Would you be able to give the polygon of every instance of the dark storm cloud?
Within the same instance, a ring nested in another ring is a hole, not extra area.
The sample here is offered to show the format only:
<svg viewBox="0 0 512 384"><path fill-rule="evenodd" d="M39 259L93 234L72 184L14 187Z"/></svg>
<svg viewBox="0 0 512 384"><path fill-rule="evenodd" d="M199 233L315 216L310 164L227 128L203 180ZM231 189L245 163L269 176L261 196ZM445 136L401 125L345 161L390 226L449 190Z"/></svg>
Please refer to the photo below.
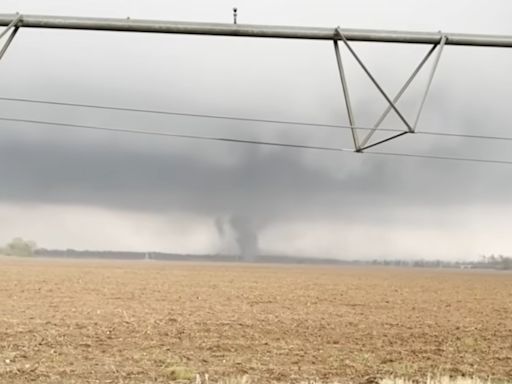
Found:
<svg viewBox="0 0 512 384"><path fill-rule="evenodd" d="M27 202L97 206L167 215L177 212L188 212L229 221L250 255L258 252L257 230L268 223L309 219L346 221L383 226L394 219L394 210L422 208L440 212L449 207L489 204L508 206L512 180L509 176L512 167L274 148L246 145L211 143L177 139L84 131L0 122L0 202ZM100 33L23 30L0 65L1 96L17 96L181 111L296 120L345 123L346 119L332 46L330 42L310 42ZM446 48L419 127L444 132L461 132L508 135L512 80L506 76L512 62L512 51ZM240 137L307 144L348 147L351 141L347 131L247 124L199 119L190 120L157 116L127 114L0 102L1 115L123 128L162 129L174 132ZM508 143L410 135L378 149L382 150L511 160ZM356 47L388 90L397 90L427 48L386 46L377 49L361 44ZM369 125L385 104L349 57L346 63L358 124ZM400 104L411 120L422 94L426 71ZM418 25L468 32L485 32L483 23L477 31L455 19L442 19L436 27L418 19ZM315 23L302 14L294 24L332 25L331 14L325 13ZM512 33L508 23L496 24L490 33ZM393 19L397 29L409 27L404 20ZM393 116L387 126L396 128L400 122ZM268 22L260 11L260 22Z"/></svg>
<svg viewBox="0 0 512 384"><path fill-rule="evenodd" d="M72 140L57 145L50 137L34 141L4 137L0 145L0 172L3 181L0 187L0 197L3 201L81 204L158 212L185 211L210 215L237 213L252 216L262 221L309 217L347 217L363 219L372 212L385 210L392 206L414 206L471 204L487 200L507 202L509 183L507 167L471 166L464 164L417 160L379 158L368 155L315 153L319 160L335 164L343 173L339 175L307 164L302 158L305 152L291 149L265 149L256 146L244 145L238 154L233 151L234 144L206 144L177 139L115 136L117 145L101 145ZM200 153L211 145L219 150L236 156L233 165L215 164ZM130 150L118 144L122 140L137 141L138 150ZM173 153L173 145L185 145L189 152ZM416 135L412 140L420 140Z"/></svg>

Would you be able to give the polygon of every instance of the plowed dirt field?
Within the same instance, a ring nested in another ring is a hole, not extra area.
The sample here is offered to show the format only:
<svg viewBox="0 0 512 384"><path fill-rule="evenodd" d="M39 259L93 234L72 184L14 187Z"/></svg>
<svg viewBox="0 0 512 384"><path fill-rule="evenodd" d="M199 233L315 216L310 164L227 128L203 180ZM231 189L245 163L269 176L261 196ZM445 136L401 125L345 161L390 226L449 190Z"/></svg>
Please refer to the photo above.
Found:
<svg viewBox="0 0 512 384"><path fill-rule="evenodd" d="M196 372L208 372L211 381L248 374L258 382L298 382L311 379L327 382L366 382L384 376L424 377L428 374L470 375L479 377L512 378L512 274L503 272L459 271L381 268L197 264L149 262L54 261L0 258L0 383L7 383L164 383L179 378L186 379Z"/></svg>

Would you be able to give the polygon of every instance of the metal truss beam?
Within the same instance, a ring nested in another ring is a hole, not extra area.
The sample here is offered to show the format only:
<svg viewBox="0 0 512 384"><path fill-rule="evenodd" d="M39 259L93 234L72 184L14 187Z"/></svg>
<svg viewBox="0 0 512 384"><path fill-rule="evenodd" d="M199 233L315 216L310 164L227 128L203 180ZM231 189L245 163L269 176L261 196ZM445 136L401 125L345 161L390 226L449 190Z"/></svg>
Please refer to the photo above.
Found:
<svg viewBox="0 0 512 384"><path fill-rule="evenodd" d="M391 99L360 58L344 36L344 33L339 26L335 29L349 51L367 75L373 84L386 100L388 105L375 124L361 142L359 140L349 99L346 78L342 65L342 60L340 51L336 40L334 40L334 46L343 89L348 113L349 121L354 141L354 148L356 152L361 152L365 150L387 142L404 135L408 133L414 133L416 128L427 97L444 47L447 41L447 36L442 33L438 43L434 44L417 66L393 99ZM411 125L397 107L396 104L436 49L438 50L434 63L430 72L425 90L413 125ZM408 129L405 131L371 144L368 144L368 142L392 109Z"/></svg>
<svg viewBox="0 0 512 384"><path fill-rule="evenodd" d="M396 104L412 82L423 66L428 60L438 45L434 45L427 53L401 88L393 99L393 102ZM366 137L362 140L361 144L364 148L368 142L378 128L387 116L392 110L391 106L388 105L384 112L381 115L370 131L368 133Z"/></svg>
<svg viewBox="0 0 512 384"><path fill-rule="evenodd" d="M30 15L22 15L19 26L27 28L45 28L139 32L234 36L269 38L307 39L320 40L341 40L334 28L302 27L217 23L188 22L149 20L100 18L53 16ZM343 34L347 41L359 41L420 44L435 44L439 42L439 33L423 32L353 29L344 29ZM512 47L512 36L448 33L446 45L455 45L489 47ZM7 26L19 15L15 14L0 14L0 26Z"/></svg>
<svg viewBox="0 0 512 384"><path fill-rule="evenodd" d="M406 126L410 132L414 132L412 127L407 120L403 115L398 109L395 104L370 72L368 68L364 64L360 58L348 42L343 33L340 27L335 28L337 32L341 37L343 42L364 71L378 90L386 100L389 104L389 105L395 112Z"/></svg>
<svg viewBox="0 0 512 384"><path fill-rule="evenodd" d="M8 14L0 14L0 26L7 26L0 34L0 39L12 29L13 30L0 50L0 60L5 53L20 28L48 28L52 29L114 31L223 36L324 40L334 41L334 48L355 150L359 152L415 131L429 92L444 46L448 45L490 47L512 47L512 36L450 33L446 34L422 32L351 29L279 26L189 22L100 18L53 16ZM371 73L348 41L420 44L431 44L432 46L395 96L391 98ZM387 101L388 105L366 136L360 141L351 104L346 75L344 70L338 41L342 41L377 89ZM408 121L398 108L396 104L437 48L437 52L413 125ZM370 139L384 120L393 109L407 129L388 138L369 144Z"/></svg>

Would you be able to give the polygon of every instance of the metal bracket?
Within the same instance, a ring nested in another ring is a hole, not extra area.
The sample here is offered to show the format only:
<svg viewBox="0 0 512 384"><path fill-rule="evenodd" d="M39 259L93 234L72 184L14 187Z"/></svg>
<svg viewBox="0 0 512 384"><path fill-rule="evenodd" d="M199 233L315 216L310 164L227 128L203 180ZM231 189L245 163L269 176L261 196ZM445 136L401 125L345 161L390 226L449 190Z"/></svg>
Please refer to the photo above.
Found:
<svg viewBox="0 0 512 384"><path fill-rule="evenodd" d="M393 99L391 99L367 68L346 39L340 27L336 27L335 31L341 38L347 48L378 90L389 104L387 107L362 141L359 141L357 129L351 107L345 73L343 69L340 51L336 40L334 40L334 46L347 109L351 129L354 142L354 147L356 152L361 152L366 149L373 147L404 135L408 133L414 133L431 85L443 49L447 39L446 35L441 35L440 42L433 45L417 66ZM412 82L427 61L439 46L439 49L432 68L422 100L413 125L411 125L397 107L396 104ZM368 143L370 139L392 109L395 112L408 129L405 131L371 144Z"/></svg>
<svg viewBox="0 0 512 384"><path fill-rule="evenodd" d="M0 59L2 58L9 47L12 41L17 33L19 29L19 23L22 19L22 15L18 14L16 18L0 33L0 39L6 34L8 33L10 29L14 28L13 30L0 50Z"/></svg>
<svg viewBox="0 0 512 384"><path fill-rule="evenodd" d="M19 13L17 16L17 17L12 20L0 34L0 39L12 28L15 26L17 26L20 21L21 21L22 17Z"/></svg>

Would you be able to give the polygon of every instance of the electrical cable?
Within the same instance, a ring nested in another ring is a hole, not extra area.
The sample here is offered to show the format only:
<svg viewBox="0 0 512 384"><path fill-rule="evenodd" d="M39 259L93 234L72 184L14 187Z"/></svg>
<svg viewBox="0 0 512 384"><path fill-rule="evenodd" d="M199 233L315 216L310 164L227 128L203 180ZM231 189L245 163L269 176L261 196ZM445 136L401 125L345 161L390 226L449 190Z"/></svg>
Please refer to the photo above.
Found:
<svg viewBox="0 0 512 384"><path fill-rule="evenodd" d="M264 123L314 127L345 129L374 130L373 127L356 126L352 127L348 125L296 121L269 119L265 119L242 117L225 115L205 114L147 109L99 105L78 103L63 102L50 100L41 100L24 98L0 97L0 101L8 101L62 106L106 110L113 110L118 111L155 114L177 116L214 119ZM474 134L455 133L428 131L415 131L415 134L421 135L453 137L488 140L508 141L512 141L512 137ZM404 132L404 130L388 128L378 128L378 131L387 132Z"/></svg>
<svg viewBox="0 0 512 384"><path fill-rule="evenodd" d="M104 127L100 126L57 122L38 120L10 118L0 117L0 121L4 121L52 126L76 128L83 129L121 133L140 134L154 136L162 136L178 138L237 143L271 146L314 150L338 152L349 152L356 153L353 149L332 147L306 145L289 143L281 143L277 142L230 138L228 137L210 136L183 134L176 134L167 132L143 130ZM390 152L372 151L370 152L360 152L365 154L386 156L405 157L454 161L512 165L512 161L475 158L467 157L455 157L439 155L415 154L410 153Z"/></svg>

